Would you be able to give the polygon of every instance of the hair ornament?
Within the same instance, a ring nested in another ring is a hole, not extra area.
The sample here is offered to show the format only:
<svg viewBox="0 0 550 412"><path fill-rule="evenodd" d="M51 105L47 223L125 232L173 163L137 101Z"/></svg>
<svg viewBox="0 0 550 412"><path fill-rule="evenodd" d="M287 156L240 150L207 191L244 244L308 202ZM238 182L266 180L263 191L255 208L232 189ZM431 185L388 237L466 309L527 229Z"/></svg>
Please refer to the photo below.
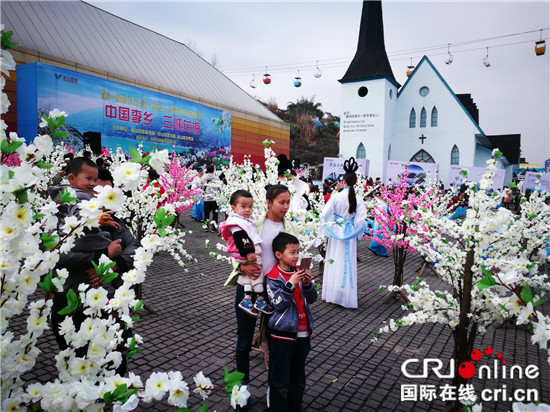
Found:
<svg viewBox="0 0 550 412"><path fill-rule="evenodd" d="M349 159L344 162L344 166L343 167L345 172L348 173L355 173L358 169L359 166L355 160L355 158L354 157L350 157Z"/></svg>

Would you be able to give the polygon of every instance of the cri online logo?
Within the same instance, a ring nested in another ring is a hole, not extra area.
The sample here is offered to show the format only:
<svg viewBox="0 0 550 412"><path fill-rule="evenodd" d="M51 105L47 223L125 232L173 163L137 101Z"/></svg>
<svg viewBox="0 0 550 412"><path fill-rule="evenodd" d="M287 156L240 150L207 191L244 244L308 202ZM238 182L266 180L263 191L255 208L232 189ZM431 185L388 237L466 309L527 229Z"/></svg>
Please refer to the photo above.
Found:
<svg viewBox="0 0 550 412"><path fill-rule="evenodd" d="M458 372L461 377L465 379L470 379L475 375L476 369L475 365L471 362L467 361L459 364ZM477 350L473 350L470 356L472 360L476 362L481 360L483 355L482 355L481 351L476 349ZM507 361L503 359L503 355L500 351L496 355L497 358L501 360L502 365L506 365ZM493 349L490 347L486 347L484 351L485 355L489 356L493 354Z"/></svg>
<svg viewBox="0 0 550 412"><path fill-rule="evenodd" d="M474 363L467 361L460 364L458 368L458 372L461 377L465 379L469 379L477 375L478 379L496 379L500 378L507 379L521 378L536 379L539 375L539 370L537 365L529 365L524 368L518 365L514 365L508 368L501 352L497 352L492 366L484 365L476 367ZM450 370L447 376L441 372L445 370L443 363L440 359L427 358L423 360L423 367L420 375L408 372L406 367L410 364L421 362L417 359L410 359L403 362L401 370L404 375L409 378L427 378L430 370L439 378L454 378L455 366L454 358L449 361ZM476 363L482 359L483 355L481 351L476 349L471 352L470 357ZM486 347L483 352L489 358L493 353L493 347Z"/></svg>

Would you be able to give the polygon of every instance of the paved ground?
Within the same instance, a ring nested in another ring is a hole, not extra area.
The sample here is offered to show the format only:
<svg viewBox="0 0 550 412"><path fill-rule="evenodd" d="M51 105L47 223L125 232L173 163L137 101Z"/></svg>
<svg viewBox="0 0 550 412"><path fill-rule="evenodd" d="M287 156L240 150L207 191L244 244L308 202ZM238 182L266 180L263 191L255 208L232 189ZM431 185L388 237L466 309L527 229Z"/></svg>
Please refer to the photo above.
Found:
<svg viewBox="0 0 550 412"><path fill-rule="evenodd" d="M378 329L386 319L399 317L403 313L400 302L382 304L385 293L379 292L378 285L391 282L393 274L393 259L375 256L367 250L368 242L363 242L359 247L358 309L350 310L319 300L312 306L316 327L307 367L307 386L304 404L305 411L396 411L441 410L444 404L439 398L441 388L451 380L432 377L425 379L408 379L401 372L401 363L411 358L440 358L447 364L452 352L451 331L439 325L412 326L391 334L380 335L377 342L371 343L370 333L373 328ZM131 361L131 369L145 378L153 371L180 370L189 384L197 372L202 371L216 382L222 382L223 367L234 368L234 347L236 339L236 322L233 308L234 288L222 286L230 266L208 257L203 241L208 238L213 244L220 240L215 234L201 232L200 226L186 214L181 221L194 232L187 239L188 249L199 260L186 274L168 254L159 254L149 271L144 286L144 298L158 313L143 315L135 330L144 337L143 355L138 355ZM505 388L508 398L518 389L536 389L543 401L550 403L550 370L545 352L530 344L530 335L521 327L507 325L497 330L491 329L479 339L476 348L483 350L487 345L504 354L508 366L535 364L541 369L537 379L473 380L478 397L483 388ZM249 403L251 411L265 411L266 372L262 355L254 351L251 362L251 398ZM44 354L31 372L24 376L27 381L46 381L56 377L53 357L57 346L48 330L39 344ZM402 385L413 384L420 390L422 386L435 385L438 399L430 401L401 401ZM224 411L231 409L227 398L220 392L210 397L210 410ZM412 254L406 261L405 282L412 281L415 276L414 270L420 265L420 257ZM511 411L511 401L483 402L484 410ZM160 402L152 405L144 405L141 410L169 411L174 409ZM436 286L445 287L433 274L427 274L427 281ZM199 400L194 396L189 406L198 411ZM12 323L14 330L19 330L24 325Z"/></svg>

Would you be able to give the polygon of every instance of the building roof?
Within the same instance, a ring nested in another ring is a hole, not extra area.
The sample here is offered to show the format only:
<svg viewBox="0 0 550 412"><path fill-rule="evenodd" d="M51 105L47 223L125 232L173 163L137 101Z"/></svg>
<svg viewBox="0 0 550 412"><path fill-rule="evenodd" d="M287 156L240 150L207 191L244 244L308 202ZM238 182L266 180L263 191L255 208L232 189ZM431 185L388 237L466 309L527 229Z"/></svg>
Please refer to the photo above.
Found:
<svg viewBox="0 0 550 412"><path fill-rule="evenodd" d="M493 148L498 148L502 153L506 157L510 164L519 164L520 162L521 134L509 134L507 135L488 135L486 136L489 140Z"/></svg>
<svg viewBox="0 0 550 412"><path fill-rule="evenodd" d="M386 78L397 87L401 86L395 79L385 48L382 11L381 1L364 1L362 11L358 44L356 53L348 69L343 77L339 81L343 83L348 82L376 78Z"/></svg>
<svg viewBox="0 0 550 412"><path fill-rule="evenodd" d="M479 134L483 135L485 134L481 129L475 118L471 115L479 116L474 110L472 113L464 106L463 99L466 104L468 99L463 96L468 96L470 95L456 95L445 80L426 55L423 56L423 57L407 80L403 86L398 92L398 99L424 63L428 64L443 84L451 94L454 98L460 107L461 107L472 122L474 126L478 129ZM472 99L472 105L474 105L477 111L477 107ZM462 99L458 97L462 96Z"/></svg>
<svg viewBox="0 0 550 412"><path fill-rule="evenodd" d="M102 10L94 6L78 0L68 1L1 1L2 22L6 29L15 32L11 40L21 44L21 47L141 82L176 92L205 104L218 105L248 113L283 123L279 118L184 44Z"/></svg>

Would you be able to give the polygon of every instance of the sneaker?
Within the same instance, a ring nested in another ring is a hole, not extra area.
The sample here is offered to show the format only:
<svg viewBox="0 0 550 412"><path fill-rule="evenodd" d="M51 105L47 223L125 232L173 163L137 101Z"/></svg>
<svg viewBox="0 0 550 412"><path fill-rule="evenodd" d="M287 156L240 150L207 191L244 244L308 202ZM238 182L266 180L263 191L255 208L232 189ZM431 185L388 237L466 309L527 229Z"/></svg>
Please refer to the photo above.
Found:
<svg viewBox="0 0 550 412"><path fill-rule="evenodd" d="M274 311L272 307L266 302L264 297L260 296L259 296L256 301L254 305L254 308L258 311L269 315L273 313Z"/></svg>
<svg viewBox="0 0 550 412"><path fill-rule="evenodd" d="M251 316L256 317L259 315L252 302L250 296L245 296L245 298L240 302L238 306L239 308L240 309L244 311Z"/></svg>

